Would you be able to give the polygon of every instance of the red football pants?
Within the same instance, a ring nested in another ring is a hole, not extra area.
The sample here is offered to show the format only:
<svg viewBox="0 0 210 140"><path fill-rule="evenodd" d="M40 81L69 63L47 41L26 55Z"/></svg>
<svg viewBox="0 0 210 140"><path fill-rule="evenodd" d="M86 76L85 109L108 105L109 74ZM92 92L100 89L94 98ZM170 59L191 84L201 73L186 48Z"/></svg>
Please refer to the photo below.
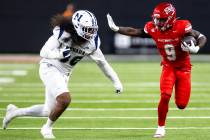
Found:
<svg viewBox="0 0 210 140"><path fill-rule="evenodd" d="M169 106L169 102L172 94L173 88L174 86L175 88L175 102L178 108L180 109L184 109L187 105L189 101L191 89L191 72L189 69L185 70L182 70L167 66L163 66L162 73L160 79L160 86L161 96L158 108L158 122L159 126L164 126Z"/></svg>

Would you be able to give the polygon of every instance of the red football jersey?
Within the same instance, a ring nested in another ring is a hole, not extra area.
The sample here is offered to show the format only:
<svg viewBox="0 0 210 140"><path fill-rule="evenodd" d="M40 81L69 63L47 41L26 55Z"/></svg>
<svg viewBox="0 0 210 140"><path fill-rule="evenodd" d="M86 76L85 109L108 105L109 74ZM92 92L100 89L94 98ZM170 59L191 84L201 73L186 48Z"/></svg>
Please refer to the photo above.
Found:
<svg viewBox="0 0 210 140"><path fill-rule="evenodd" d="M192 29L191 23L187 20L176 20L172 28L165 31L161 31L155 27L155 26L152 21L149 22L145 25L144 30L144 31L152 37L156 43L158 50L162 57L162 64L173 65L171 66L178 67L185 67L191 68L190 60L190 56L188 52L182 51L181 46L181 41L185 34L191 31Z"/></svg>

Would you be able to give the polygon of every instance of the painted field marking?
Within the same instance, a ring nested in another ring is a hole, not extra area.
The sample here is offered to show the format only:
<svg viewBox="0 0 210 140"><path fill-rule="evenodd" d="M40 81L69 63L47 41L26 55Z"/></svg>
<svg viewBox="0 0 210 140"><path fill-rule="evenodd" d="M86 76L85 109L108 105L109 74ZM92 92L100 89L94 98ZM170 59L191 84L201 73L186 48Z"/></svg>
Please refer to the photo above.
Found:
<svg viewBox="0 0 210 140"><path fill-rule="evenodd" d="M124 100L120 99L122 100L73 100L72 103L91 104L96 104L100 103L101 105L101 103L106 104L114 103L119 104L117 103L131 104L146 103L150 104L155 103L159 103L159 100ZM42 103L45 101L39 100L0 100L0 103ZM208 100L191 100L190 103L210 103L210 99Z"/></svg>
<svg viewBox="0 0 210 140"><path fill-rule="evenodd" d="M52 129L57 130L155 130L158 128L93 128L95 127L91 128L81 128L83 127L79 128L64 127L60 128L56 127ZM191 126L193 127L166 127L167 130L202 130L200 129L205 130L209 130L210 128L210 127L195 127ZM42 128L34 127L14 127L12 128L8 128L6 129L13 130L39 130Z"/></svg>
<svg viewBox="0 0 210 140"><path fill-rule="evenodd" d="M67 108L66 111L86 111L90 112L88 111L94 111L92 112L97 111L157 111L157 108ZM210 107L196 108L190 107L192 108L188 107L190 108L186 108L185 111L206 111L210 110ZM169 108L170 111L177 111L180 109L174 108ZM0 111L4 111L7 109L5 108L0 108Z"/></svg>
<svg viewBox="0 0 210 140"><path fill-rule="evenodd" d="M13 83L15 82L15 79L10 77L1 77L0 80L0 84L4 84ZM2 88L2 87L1 86L1 88Z"/></svg>
<svg viewBox="0 0 210 140"><path fill-rule="evenodd" d="M161 95L158 93L132 93L126 94L122 93L121 95L117 95L108 93L72 93L72 96L75 97L118 97L120 96L128 98L131 97L158 97ZM39 92L35 93L1 93L0 96L5 97L11 97L12 94L12 97L45 97L44 92L42 93L43 92ZM199 93L195 94L192 94L191 97L210 97L210 94L206 93ZM1 91L1 87L0 89Z"/></svg>
<svg viewBox="0 0 210 140"><path fill-rule="evenodd" d="M159 82L128 82L126 83L127 82L123 83L124 86L133 87L143 87L148 88L155 87L159 87ZM108 86L112 87L112 84L108 83L101 82L93 83L94 82L88 83L77 83L73 82L69 84L71 88L71 86L89 87L101 87ZM43 87L43 85L40 81L40 83L17 83L13 86L21 87L25 88L29 87L33 88L34 87ZM199 86L198 87L202 86L209 87L210 83L204 82L192 82L192 89L194 85L195 86Z"/></svg>
<svg viewBox="0 0 210 140"><path fill-rule="evenodd" d="M132 119L130 120L135 119L157 119L157 117L108 117L110 116L104 117L83 117L77 116L79 117L73 116L75 117L60 117L60 119ZM181 116L168 116L167 119L210 119L210 116L189 116L185 117ZM48 117L18 117L18 119L41 119L46 118ZM0 117L0 119L3 119L3 117Z"/></svg>
<svg viewBox="0 0 210 140"><path fill-rule="evenodd" d="M25 76L29 73L25 70L0 70L0 75L4 75L17 76Z"/></svg>

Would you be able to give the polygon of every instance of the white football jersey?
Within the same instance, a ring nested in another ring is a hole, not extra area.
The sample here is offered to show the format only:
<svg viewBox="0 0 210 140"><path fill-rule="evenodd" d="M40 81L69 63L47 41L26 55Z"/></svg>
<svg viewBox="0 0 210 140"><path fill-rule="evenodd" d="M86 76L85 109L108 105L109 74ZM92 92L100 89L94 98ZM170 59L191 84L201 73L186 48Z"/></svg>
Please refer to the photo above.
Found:
<svg viewBox="0 0 210 140"><path fill-rule="evenodd" d="M61 72L69 74L72 70L73 68L83 57L88 56L94 60L103 59L105 59L99 47L101 43L98 35L96 36L92 39L81 45L75 44L71 39L66 42L67 41L63 41L71 36L71 35L65 31L61 29L58 26L54 28L53 33L53 34L48 40L43 47L40 53L40 54L44 54L44 55L41 55L44 58L39 62L42 63L47 63L51 64L59 69ZM59 58L60 56L56 54L54 58L49 56L50 55L54 53L59 53L59 49L65 48L69 47L70 49L70 57L68 58ZM46 56L45 54L49 54L47 55Z"/></svg>
<svg viewBox="0 0 210 140"><path fill-rule="evenodd" d="M74 43L71 39L67 41L71 35L57 26L58 27L54 27L53 34L48 40L42 48L40 52L40 55L43 59L39 62L41 63L45 63L50 64L57 68L61 73L67 74L71 74L73 68L83 57L87 56L94 60L101 70L102 70L106 77L108 77L113 83L116 90L117 91L121 91L122 93L123 88L121 83L116 73L109 64L106 60L104 56L99 47L101 43L100 40L99 36L97 35L92 39L81 45L78 45ZM64 57L60 50L67 47L71 48L70 49L70 57L66 58L62 58Z"/></svg>

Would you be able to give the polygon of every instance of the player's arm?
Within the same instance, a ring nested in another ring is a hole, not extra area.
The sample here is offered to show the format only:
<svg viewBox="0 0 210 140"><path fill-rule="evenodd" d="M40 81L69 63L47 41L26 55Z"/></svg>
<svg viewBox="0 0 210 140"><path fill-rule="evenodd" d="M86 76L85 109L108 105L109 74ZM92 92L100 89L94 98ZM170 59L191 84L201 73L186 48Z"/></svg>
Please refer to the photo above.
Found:
<svg viewBox="0 0 210 140"><path fill-rule="evenodd" d="M190 44L185 43L187 42L182 42L182 43L181 47L183 51L186 51L192 53L197 53L201 47L202 47L206 44L207 40L207 38L202 34L198 31L192 29L192 28L190 29L191 25L187 28L184 30L186 31L186 29L189 29L189 32L188 30L185 34L185 36L192 36L197 40L197 44L194 44L194 43L192 40Z"/></svg>
<svg viewBox="0 0 210 140"><path fill-rule="evenodd" d="M142 29L130 27L120 27L116 25L115 24L112 18L109 14L107 14L107 18L109 27L115 32L117 32L124 35L132 36L136 36L144 38L151 38L151 36L144 32L144 30Z"/></svg>
<svg viewBox="0 0 210 140"><path fill-rule="evenodd" d="M69 37L69 35L63 31L60 31L60 28L55 28L53 31L53 35L47 40L45 44L42 48L40 52L40 56L44 58L53 59L62 59L68 57L69 57L70 53L70 49L68 48L64 48L60 49L59 46L60 48L61 43L65 43L61 41L65 41L65 38Z"/></svg>
<svg viewBox="0 0 210 140"><path fill-rule="evenodd" d="M97 50L90 55L88 56L93 60L94 60L101 70L102 70L106 77L107 77L111 80L114 85L116 92L117 93L119 94L120 93L123 91L123 87L119 78L117 74L109 64L106 60L103 54L99 48Z"/></svg>
<svg viewBox="0 0 210 140"><path fill-rule="evenodd" d="M193 30L186 34L186 36L193 36L197 41L197 46L201 48L204 47L207 41L207 40L206 36L202 34L198 31L193 29Z"/></svg>

